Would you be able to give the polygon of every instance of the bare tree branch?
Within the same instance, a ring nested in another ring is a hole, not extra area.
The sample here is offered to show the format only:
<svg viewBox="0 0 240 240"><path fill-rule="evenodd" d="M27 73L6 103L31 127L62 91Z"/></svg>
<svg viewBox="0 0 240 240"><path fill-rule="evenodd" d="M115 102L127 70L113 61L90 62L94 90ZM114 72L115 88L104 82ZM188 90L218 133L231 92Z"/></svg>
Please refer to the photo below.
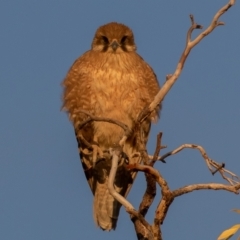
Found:
<svg viewBox="0 0 240 240"><path fill-rule="evenodd" d="M208 28L201 33L192 41L191 40L191 35L194 29L200 29L203 27L200 25L195 23L193 15L190 15L190 19L192 24L188 31L187 36L187 43L178 63L175 71L174 74L172 74L170 78L167 78L167 80L153 100L149 107L145 109L139 117L139 121L141 122L154 111L154 110L163 100L166 95L172 87L179 77L181 73L184 66L186 60L191 50L205 37L210 33L218 26L223 25L223 24L224 23L219 21L220 16L224 14L227 10L235 4L235 0L230 0L227 4L220 9L213 18Z"/></svg>
<svg viewBox="0 0 240 240"><path fill-rule="evenodd" d="M162 198L158 206L156 211L155 218L153 226L153 230L156 234L157 229L160 229L160 224L162 224L166 216L167 211L173 200L174 199L172 194L165 179L162 176L159 171L150 166L143 165L137 164L133 164L128 167L131 169L132 169L145 172L152 175L161 188Z"/></svg>
<svg viewBox="0 0 240 240"><path fill-rule="evenodd" d="M166 158L179 152L186 148L196 149L199 150L199 151L204 159L208 167L208 168L213 175L217 172L219 172L223 178L224 179L230 183L232 185L233 185L239 182L239 177L233 173L228 170L224 169L225 165L226 164L222 163L221 164L209 158L206 152L202 146L194 144L184 144L174 150L167 153L162 156L159 160L165 160Z"/></svg>
<svg viewBox="0 0 240 240"><path fill-rule="evenodd" d="M121 151L121 150L116 148L114 149L110 149L110 153L112 156L112 164L109 176L108 183L108 189L111 195L119 202L123 205L128 213L137 218L140 222L148 231L147 233L149 237L151 236L151 227L140 213L134 209L133 205L125 198L116 191L114 187L114 182L118 166L118 162L120 157ZM149 239L153 239L153 238L149 238Z"/></svg>
<svg viewBox="0 0 240 240"><path fill-rule="evenodd" d="M82 128L87 124L90 122L94 121L98 121L107 122L118 125L120 127L124 130L125 134L124 134L119 142L119 144L122 148L124 144L128 137L129 136L130 136L132 132L130 128L125 124L117 120L112 119L110 118L98 117L94 116L88 112L82 109L78 112L86 114L89 118L84 121L80 123L78 127L81 129ZM91 145L84 139L83 138L83 136L81 136L81 141L82 139L86 144L87 146Z"/></svg>
<svg viewBox="0 0 240 240"><path fill-rule="evenodd" d="M202 156L206 162L206 163L208 167L212 174L215 170L214 168L214 171L211 167L210 163L210 159L206 153L206 152L202 146L194 144L184 144L180 146L172 151L169 152L160 157L159 161L160 160L166 160L164 159L179 152L186 148L197 149L199 150ZM218 165L217 168L219 167Z"/></svg>
<svg viewBox="0 0 240 240"><path fill-rule="evenodd" d="M157 136L157 142L155 152L153 157L149 165L152 166L154 165L157 160L159 160L163 162L164 163L166 163L164 159L159 158L159 154L162 147L161 145L162 133L161 131Z"/></svg>
<svg viewBox="0 0 240 240"><path fill-rule="evenodd" d="M234 185L236 186L231 186L223 184L213 183L207 183L205 184L196 184L190 185L177 189L172 192L174 197L177 197L182 195L185 194L189 193L196 190L224 190L235 193L235 194L239 194L240 184Z"/></svg>
<svg viewBox="0 0 240 240"><path fill-rule="evenodd" d="M109 176L108 183L108 189L111 195L119 202L128 210L134 210L134 208L131 203L127 201L124 197L117 192L114 187L114 182L118 166L119 157L121 153L121 151L117 149L110 149L110 153L112 156L112 164Z"/></svg>
<svg viewBox="0 0 240 240"><path fill-rule="evenodd" d="M84 110L80 110L77 112L86 114L89 118L82 122L81 123L79 126L79 128L83 128L86 124L92 121L96 121L107 122L112 123L117 125L123 129L127 135L130 135L131 131L129 127L125 124L117 120L116 120L109 118L100 117L94 116L88 112Z"/></svg>
<svg viewBox="0 0 240 240"><path fill-rule="evenodd" d="M216 190L224 190L235 193L235 194L239 194L240 184L240 183L237 184L233 186L222 184L215 183L201 184L196 184L190 185L171 191L168 186L166 181L165 180L158 171L150 166L147 166L138 164L135 164L130 166L129 165L130 169L133 169L144 172L152 175L161 188L162 197L158 205L155 216L154 222L152 228L155 233L154 229L156 229L160 228L160 224L162 224L167 214L167 212L169 208L175 197L177 197L181 195L189 193L196 190L203 190L207 189Z"/></svg>
<svg viewBox="0 0 240 240"><path fill-rule="evenodd" d="M126 209L127 212L133 216L130 218L136 217L148 231L145 233L151 238L149 239L153 239L151 226L150 225L144 218L145 217L141 215L138 211L131 209ZM139 231L138 228L137 231Z"/></svg>

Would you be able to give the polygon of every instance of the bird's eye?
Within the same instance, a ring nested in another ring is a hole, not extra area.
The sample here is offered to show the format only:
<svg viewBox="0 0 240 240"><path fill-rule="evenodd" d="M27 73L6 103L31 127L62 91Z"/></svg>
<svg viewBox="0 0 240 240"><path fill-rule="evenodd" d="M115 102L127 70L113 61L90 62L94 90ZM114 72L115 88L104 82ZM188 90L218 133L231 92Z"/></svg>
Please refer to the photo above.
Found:
<svg viewBox="0 0 240 240"><path fill-rule="evenodd" d="M102 39L105 44L108 44L109 42L107 37L103 36L102 35Z"/></svg>
<svg viewBox="0 0 240 240"><path fill-rule="evenodd" d="M128 37L129 36L123 36L121 40L121 44L124 44L126 41Z"/></svg>

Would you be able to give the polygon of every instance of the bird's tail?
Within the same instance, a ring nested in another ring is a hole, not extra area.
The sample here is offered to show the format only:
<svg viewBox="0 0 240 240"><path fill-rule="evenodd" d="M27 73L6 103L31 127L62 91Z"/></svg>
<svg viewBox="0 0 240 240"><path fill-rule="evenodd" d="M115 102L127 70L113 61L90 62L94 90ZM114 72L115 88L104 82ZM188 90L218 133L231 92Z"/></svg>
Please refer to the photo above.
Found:
<svg viewBox="0 0 240 240"><path fill-rule="evenodd" d="M108 189L107 184L107 180L104 184L98 183L98 186L96 186L95 197L94 195L93 211L94 219L97 225L104 230L110 231L111 229L115 229L116 227L118 217L121 205L120 203L113 198Z"/></svg>
<svg viewBox="0 0 240 240"><path fill-rule="evenodd" d="M121 205L110 193L108 189L108 179L111 166L111 158L106 156L105 160L98 162L95 167L95 171L93 181L94 196L93 211L94 218L97 225L104 230L108 230L109 231L116 228L117 221ZM117 192L126 198L126 196L133 182L133 175L127 168L126 164L126 159L122 158L119 164L114 181L114 187Z"/></svg>

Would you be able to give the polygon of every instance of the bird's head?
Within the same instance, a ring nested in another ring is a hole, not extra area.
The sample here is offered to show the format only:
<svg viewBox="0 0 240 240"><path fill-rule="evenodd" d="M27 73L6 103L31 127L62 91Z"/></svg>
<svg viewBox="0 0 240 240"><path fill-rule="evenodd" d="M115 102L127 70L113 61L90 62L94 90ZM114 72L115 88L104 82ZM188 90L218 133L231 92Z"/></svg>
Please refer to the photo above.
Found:
<svg viewBox="0 0 240 240"><path fill-rule="evenodd" d="M109 52L114 53L129 52L134 51L136 50L136 46L134 42L134 37L132 32L131 29L124 25L119 23L113 22L102 26L98 28L95 34L92 44L92 50L100 52Z"/></svg>

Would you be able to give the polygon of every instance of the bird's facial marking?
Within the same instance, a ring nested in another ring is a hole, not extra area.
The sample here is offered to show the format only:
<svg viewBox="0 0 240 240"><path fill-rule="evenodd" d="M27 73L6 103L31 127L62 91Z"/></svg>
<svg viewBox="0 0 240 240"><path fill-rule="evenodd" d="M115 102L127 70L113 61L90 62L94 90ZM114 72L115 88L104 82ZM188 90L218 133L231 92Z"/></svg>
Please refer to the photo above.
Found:
<svg viewBox="0 0 240 240"><path fill-rule="evenodd" d="M128 37L129 36L124 35L126 36L123 36L121 40L121 44L125 44Z"/></svg>
<svg viewBox="0 0 240 240"><path fill-rule="evenodd" d="M105 36L101 36L102 39L104 44L107 44L105 45L109 44L109 41L107 37Z"/></svg>
<svg viewBox="0 0 240 240"><path fill-rule="evenodd" d="M126 26L122 24L116 23L110 23L100 27L96 32L94 39L93 38L92 49L95 51L102 52L117 53L135 51L136 47L134 41L134 37L132 32L131 29Z"/></svg>
<svg viewBox="0 0 240 240"><path fill-rule="evenodd" d="M101 46L102 44L102 52L106 52L108 50L109 42L108 38L106 36L102 35L101 38L102 42Z"/></svg>
<svg viewBox="0 0 240 240"><path fill-rule="evenodd" d="M136 45L135 47L133 36L124 35L121 39L121 46L122 50L126 52L131 51L135 51L136 49Z"/></svg>

